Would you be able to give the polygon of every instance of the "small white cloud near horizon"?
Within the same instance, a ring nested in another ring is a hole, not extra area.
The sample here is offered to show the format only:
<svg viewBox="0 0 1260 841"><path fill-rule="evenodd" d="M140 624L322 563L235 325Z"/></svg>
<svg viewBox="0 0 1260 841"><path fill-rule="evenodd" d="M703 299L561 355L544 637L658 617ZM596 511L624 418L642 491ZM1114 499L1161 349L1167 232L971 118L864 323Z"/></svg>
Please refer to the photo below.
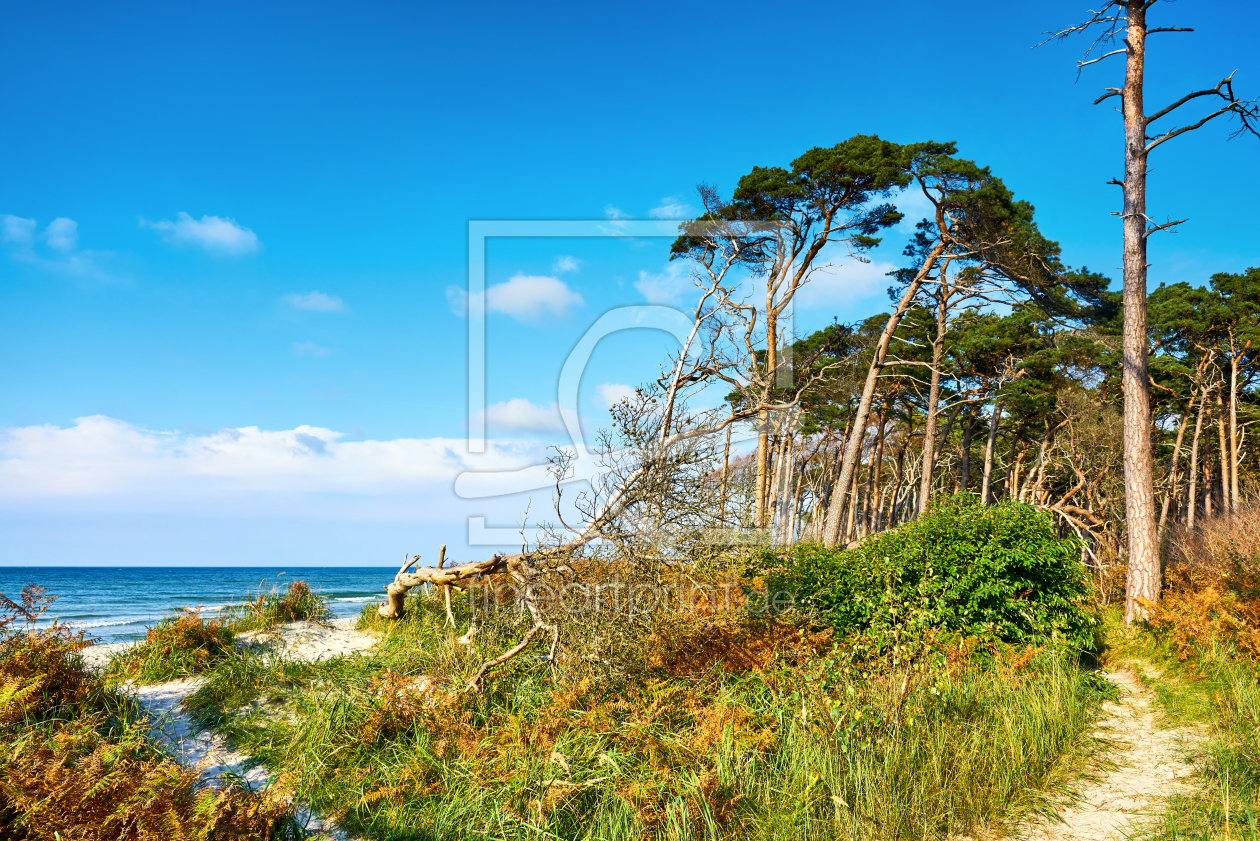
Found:
<svg viewBox="0 0 1260 841"><path fill-rule="evenodd" d="M204 215L198 220L181 210L174 221L165 220L157 222L150 222L142 218L140 222L141 227L148 227L160 232L168 243L181 246L194 246L213 254L233 256L241 256L254 253L261 249L261 241L251 229L241 226L232 218Z"/></svg>
<svg viewBox="0 0 1260 841"><path fill-rule="evenodd" d="M318 358L326 357L332 353L332 348L324 347L309 341L293 343L293 348L295 353L300 356L310 356Z"/></svg>
<svg viewBox="0 0 1260 841"><path fill-rule="evenodd" d="M332 296L319 291L312 291L305 293L291 293L283 296L283 300L290 306L299 310L319 312L343 312L345 308L344 302L339 296Z"/></svg>
<svg viewBox="0 0 1260 841"><path fill-rule="evenodd" d="M656 274L645 271L639 271L639 279L632 285L652 304L674 305L681 302L685 293L696 288L683 261L669 262L662 273Z"/></svg>
<svg viewBox="0 0 1260 841"><path fill-rule="evenodd" d="M557 404L537 405L524 398L514 398L489 405L483 414L484 421L489 426L501 432L552 433L562 432L566 429L562 416Z"/></svg>
<svg viewBox="0 0 1260 841"><path fill-rule="evenodd" d="M650 218L661 220L676 220L680 221L694 219L697 214L696 210L679 196L673 196L662 199L660 205L649 210L648 214Z"/></svg>
<svg viewBox="0 0 1260 841"><path fill-rule="evenodd" d="M606 408L610 409L621 401L633 398L636 393L635 388L627 384L606 382L596 386L596 393L594 400L597 404L601 404Z"/></svg>
<svg viewBox="0 0 1260 841"><path fill-rule="evenodd" d="M276 492L295 502L311 494L334 492L340 501L345 495L393 493L403 489L431 488L429 498L466 469L514 469L542 461L544 449L534 441L489 441L486 455L475 459L464 455L464 441L444 438L347 441L345 433L304 424L288 430L265 430L253 425L194 434L151 430L102 415L76 418L66 429L52 424L0 428L0 499L27 505L37 498L73 497L99 493L115 505L141 501L140 510L151 510L154 500L181 505L189 511L218 507L242 499L241 494L262 494L260 505L268 507L281 501Z"/></svg>
<svg viewBox="0 0 1260 841"><path fill-rule="evenodd" d="M504 314L524 323L540 321L544 316L564 317L585 304L581 295L571 289L565 282L554 277L517 274L505 282L492 285L485 291L485 307L487 311ZM456 315L463 316L467 314L468 294L465 290L451 285L446 291L448 302Z"/></svg>
<svg viewBox="0 0 1260 841"><path fill-rule="evenodd" d="M572 272L576 272L579 268L582 261L572 256L567 255L563 255L556 258L553 264L553 271L556 275Z"/></svg>

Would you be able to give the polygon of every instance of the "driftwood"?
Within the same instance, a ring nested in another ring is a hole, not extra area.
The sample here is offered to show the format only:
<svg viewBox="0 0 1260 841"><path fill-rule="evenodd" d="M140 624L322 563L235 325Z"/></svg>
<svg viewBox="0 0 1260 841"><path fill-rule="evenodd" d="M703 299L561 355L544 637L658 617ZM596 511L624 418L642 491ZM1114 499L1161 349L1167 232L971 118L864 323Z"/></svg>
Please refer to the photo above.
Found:
<svg viewBox="0 0 1260 841"><path fill-rule="evenodd" d="M487 560L471 562L446 568L442 566L419 568L412 572L406 571L420 558L418 554L405 566L385 588L387 601L378 607L378 615L388 619L399 619L405 615L404 600L407 592L414 587L432 585L447 588L451 586L461 586L463 582L480 576L508 572L510 562L520 563L522 555L510 556L495 556ZM449 617L449 591L447 590L446 600Z"/></svg>

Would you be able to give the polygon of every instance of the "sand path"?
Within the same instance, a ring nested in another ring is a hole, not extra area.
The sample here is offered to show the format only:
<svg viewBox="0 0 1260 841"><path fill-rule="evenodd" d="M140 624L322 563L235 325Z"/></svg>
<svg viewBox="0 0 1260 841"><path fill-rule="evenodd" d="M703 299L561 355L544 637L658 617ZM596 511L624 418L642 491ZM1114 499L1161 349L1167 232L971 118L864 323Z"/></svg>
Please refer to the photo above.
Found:
<svg viewBox="0 0 1260 841"><path fill-rule="evenodd" d="M1121 841L1137 834L1161 811L1167 798L1193 789L1187 778L1194 772L1193 757L1204 741L1203 733L1193 728L1161 728L1154 696L1129 670L1118 670L1104 675L1121 690L1120 701L1104 703L1105 718L1098 723L1094 735L1115 745L1105 757L1116 765L1095 780L1081 783L1078 801L1059 809L1060 822L1041 821L1024 827L1014 837L1031 841ZM1158 677L1147 669L1147 677Z"/></svg>
<svg viewBox="0 0 1260 841"><path fill-rule="evenodd" d="M124 683L119 687L136 697L153 718L152 730L157 741L186 767L202 765L201 782L211 786L220 785L223 774L238 775L255 788L267 785L270 774L261 766L248 767L250 757L229 747L221 735L196 724L180 705L202 685L201 678L185 678L159 684L143 685ZM242 634L238 638L243 647L271 649L286 659L313 661L365 652L376 642L375 635L353 630L355 618L344 618L325 625L310 623L289 623L268 634ZM299 803L297 819L313 837L351 841L349 836ZM85 662L98 669L104 666L112 655L133 643L92 646L84 651Z"/></svg>

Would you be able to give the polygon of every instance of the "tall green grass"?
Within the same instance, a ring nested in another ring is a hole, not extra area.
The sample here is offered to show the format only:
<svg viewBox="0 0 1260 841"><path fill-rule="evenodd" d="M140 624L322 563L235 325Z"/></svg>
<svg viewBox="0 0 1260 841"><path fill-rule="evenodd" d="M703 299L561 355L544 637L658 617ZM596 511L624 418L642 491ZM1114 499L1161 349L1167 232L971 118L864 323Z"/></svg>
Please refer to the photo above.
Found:
<svg viewBox="0 0 1260 841"><path fill-rule="evenodd" d="M1129 639L1123 651L1158 665L1162 677L1151 685L1171 724L1203 728L1207 736L1192 793L1174 796L1148 836L1157 841L1204 841L1229 837L1241 841L1260 841L1260 668L1227 643L1209 638L1194 646L1194 653L1176 653L1147 630Z"/></svg>
<svg viewBox="0 0 1260 841"><path fill-rule="evenodd" d="M298 621L326 622L334 616L326 596L309 588L304 581L292 581L283 592L275 585L248 595L241 603L230 606L209 617L203 616L200 609L183 608L149 628L143 642L116 655L109 664L108 673L114 680L127 679L145 683L155 683L204 674L226 660L228 669L241 660L234 658L236 635L246 633L265 633L284 623Z"/></svg>
<svg viewBox="0 0 1260 841"><path fill-rule="evenodd" d="M377 838L660 839L900 839L938 837L998 828L1024 814L1046 810L1067 777L1094 748L1087 732L1107 687L1064 654L1039 650L972 651L966 643L938 646L909 663L856 664L843 652L800 664L780 663L759 672L732 673L717 667L684 678L648 674L619 686L557 685L541 658L524 656L491 681L484 698L459 691L484 654L465 650L441 624L442 611L420 599L404 621L390 623L375 655L296 666L242 651L215 666L192 704L204 716L222 725L238 745L276 770L286 770L303 798L353 831ZM407 689L420 674L434 678L440 689L432 695ZM281 706L269 710L248 705L269 695Z"/></svg>

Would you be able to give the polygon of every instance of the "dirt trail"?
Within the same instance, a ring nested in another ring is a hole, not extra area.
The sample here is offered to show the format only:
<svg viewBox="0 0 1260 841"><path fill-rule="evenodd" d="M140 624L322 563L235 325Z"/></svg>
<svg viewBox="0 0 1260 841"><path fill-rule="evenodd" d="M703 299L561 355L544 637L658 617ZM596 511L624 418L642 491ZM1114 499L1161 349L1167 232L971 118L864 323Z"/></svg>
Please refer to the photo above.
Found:
<svg viewBox="0 0 1260 841"><path fill-rule="evenodd" d="M216 732L200 728L180 705L202 685L201 678L186 678L157 684L143 685L124 683L120 688L133 694L151 715L153 736L182 764L189 767L202 765L201 779L204 784L215 786L224 774L238 775L255 788L266 785L269 775L265 768L258 766L246 769L251 757L229 748L224 738ZM288 659L314 661L362 652L375 643L375 636L353 630L354 619L345 619L322 626L306 623L289 623L266 635L242 635L244 644L250 648L269 647ZM349 841L349 836L299 804L298 820L313 837ZM113 653L129 643L104 646L94 646L84 651L86 663L97 668L102 667Z"/></svg>
<svg viewBox="0 0 1260 841"><path fill-rule="evenodd" d="M1120 688L1120 702L1104 704L1105 718L1098 723L1094 735L1113 743L1115 747L1106 756L1116 767L1105 771L1094 781L1083 781L1079 789L1080 798L1073 804L1062 807L1059 813L1062 823L1043 821L1024 827L1015 837L1031 841L1119 841L1134 836L1161 811L1167 797L1192 790L1187 778L1194 772L1192 757L1205 740L1202 732L1188 728L1161 728L1154 696L1131 671L1122 670L1106 673L1107 679Z"/></svg>

